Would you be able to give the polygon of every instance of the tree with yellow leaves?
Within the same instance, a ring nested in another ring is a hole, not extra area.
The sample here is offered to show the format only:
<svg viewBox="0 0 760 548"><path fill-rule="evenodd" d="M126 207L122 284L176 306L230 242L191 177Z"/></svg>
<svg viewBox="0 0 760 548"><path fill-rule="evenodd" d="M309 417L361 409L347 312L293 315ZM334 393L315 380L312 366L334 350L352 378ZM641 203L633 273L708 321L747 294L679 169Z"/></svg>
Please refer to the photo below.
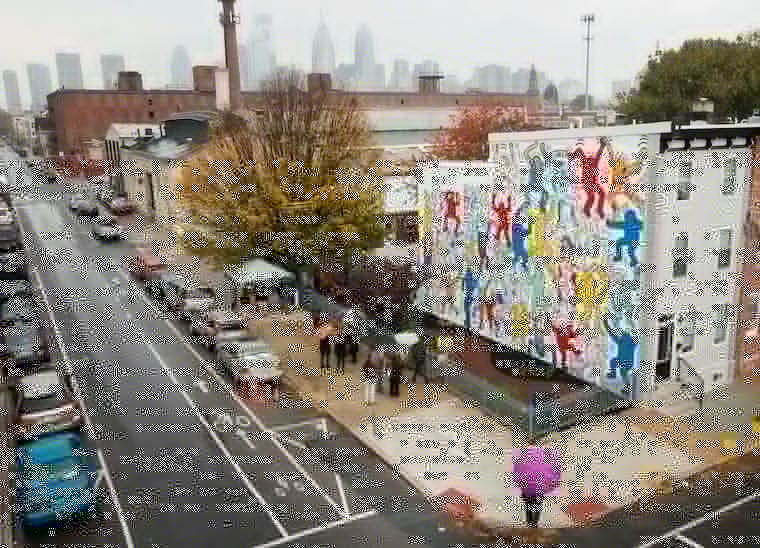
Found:
<svg viewBox="0 0 760 548"><path fill-rule="evenodd" d="M355 252L365 250L382 242L383 228L382 180L377 171L377 159L370 150L369 132L366 118L354 102L339 92L306 90L301 76L292 71L282 71L266 83L255 111L223 114L211 130L209 143L187 161L181 170L176 191L178 202L189 218L183 226L182 247L218 266L226 266L252 256L267 256L294 266L322 264L350 259Z"/></svg>

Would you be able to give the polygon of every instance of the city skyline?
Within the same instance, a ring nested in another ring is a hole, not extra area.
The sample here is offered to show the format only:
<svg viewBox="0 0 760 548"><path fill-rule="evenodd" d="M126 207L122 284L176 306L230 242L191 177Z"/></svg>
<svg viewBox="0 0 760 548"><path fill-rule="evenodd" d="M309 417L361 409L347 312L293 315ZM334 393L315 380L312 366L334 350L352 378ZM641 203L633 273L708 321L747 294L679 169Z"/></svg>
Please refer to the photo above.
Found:
<svg viewBox="0 0 760 548"><path fill-rule="evenodd" d="M651 22L643 15L648 11L639 6L616 6L589 0L581 8L557 4L551 15L538 19L512 1L497 6L478 0L470 4L466 13L430 13L421 2L387 5L370 1L357 10L338 0L331 0L290 10L275 2L263 1L254 4L239 3L241 44L251 36L255 15L267 13L272 16L271 41L278 65L295 65L308 72L312 64L312 42L320 21L320 11L333 43L336 65L353 63L356 30L367 22L373 37L376 64L383 64L389 81L395 59L405 59L413 66L425 59L437 59L443 72L464 82L471 80L474 68L493 64L522 69L534 64L556 84L565 79L583 80L584 52L580 14L588 12L596 13L591 50L591 94L601 98L609 97L613 81L634 79L659 40L663 48L678 47L684 39L696 36L731 37L748 29L741 14L752 5L746 0L728 0L721 11L707 21L686 9L686 2L676 1L664 6L656 5L662 16ZM120 25L106 35L94 36L83 31L101 16L90 11L82 0L73 0L64 11L53 8L57 16L44 19L37 28L23 30L38 45L35 60L21 58L8 51L0 52L0 68L23 74L26 63L38 60L53 68L56 51L80 52L85 88L102 87L99 51L121 51L131 59L127 69L142 72L146 88L162 88L169 82L168 68L171 51L176 44L187 44L193 64L212 64L223 60L221 28L218 23L218 3L207 0L186 0L182 10L195 15L182 25L172 24L176 1L168 0L159 7L144 0L135 0L129 7L114 6L105 11L112 20L134 21L157 39L135 42L131 24ZM13 4L3 10L11 18L27 19L34 7ZM23 106L29 106L28 82L20 82ZM618 38L624 31L632 34L624 45ZM139 18L139 13L151 13L151 17ZM505 21L510 33L502 31ZM447 37L452 30L457 39Z"/></svg>

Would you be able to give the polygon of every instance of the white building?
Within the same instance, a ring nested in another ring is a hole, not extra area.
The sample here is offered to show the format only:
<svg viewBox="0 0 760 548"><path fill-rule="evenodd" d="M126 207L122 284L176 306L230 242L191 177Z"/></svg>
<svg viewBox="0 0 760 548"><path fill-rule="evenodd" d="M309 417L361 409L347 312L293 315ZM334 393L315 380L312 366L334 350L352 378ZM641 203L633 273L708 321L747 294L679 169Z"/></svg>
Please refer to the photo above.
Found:
<svg viewBox="0 0 760 548"><path fill-rule="evenodd" d="M335 61L335 53L333 43L328 29L323 19L321 20L319 26L315 34L312 44L312 72L330 74L334 79L336 66Z"/></svg>
<svg viewBox="0 0 760 548"><path fill-rule="evenodd" d="M13 116L13 135L15 143L22 147L31 148L35 144L37 137L34 118L31 114Z"/></svg>
<svg viewBox="0 0 760 548"><path fill-rule="evenodd" d="M248 48L248 54L250 65L249 73L253 90L259 89L261 82L267 79L271 75L275 68L276 62L272 38L272 18L271 14L257 14L254 17Z"/></svg>
<svg viewBox="0 0 760 548"><path fill-rule="evenodd" d="M47 109L47 95L53 91L50 70L47 66L43 64L31 63L26 65L31 99L31 110L34 112L40 112Z"/></svg>
<svg viewBox="0 0 760 548"><path fill-rule="evenodd" d="M83 76L80 55L79 53L70 53L58 52L56 55L56 65L59 88L72 89L84 89Z"/></svg>
<svg viewBox="0 0 760 548"><path fill-rule="evenodd" d="M148 139L160 136L161 130L160 125L156 124L124 123L112 123L106 132L104 145L105 155L111 175L113 181L119 189L123 189L123 181L120 170L122 163L121 151L123 147L128 147L137 143L139 139Z"/></svg>
<svg viewBox="0 0 760 548"><path fill-rule="evenodd" d="M119 71L120 72L125 70L125 65L124 56L120 54L101 54L100 59L101 68L103 80L103 89L117 89Z"/></svg>
<svg viewBox="0 0 760 548"><path fill-rule="evenodd" d="M177 89L192 89L193 85L192 63L186 47L182 45L177 45L172 51L170 63L171 81L171 86Z"/></svg>
<svg viewBox="0 0 760 548"><path fill-rule="evenodd" d="M2 75L4 84L6 109L10 114L19 114L23 111L21 101L18 79L16 71L12 70L3 70Z"/></svg>

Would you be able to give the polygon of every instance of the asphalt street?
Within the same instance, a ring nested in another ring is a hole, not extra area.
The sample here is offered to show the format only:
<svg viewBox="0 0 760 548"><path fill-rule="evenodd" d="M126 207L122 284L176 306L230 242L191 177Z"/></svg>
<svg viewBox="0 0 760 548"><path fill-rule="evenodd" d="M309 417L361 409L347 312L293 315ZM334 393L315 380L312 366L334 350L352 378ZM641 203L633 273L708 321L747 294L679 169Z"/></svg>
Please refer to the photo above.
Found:
<svg viewBox="0 0 760 548"><path fill-rule="evenodd" d="M50 313L55 343L54 357L76 378L91 421L85 430L101 457L98 515L84 523L29 536L17 530L18 546L122 546L126 547L263 546L346 546L358 541L367 546L449 546L478 544L431 508L426 500L339 426L287 393L278 404L244 399L233 391L228 378L208 354L193 343L185 326L147 298L140 285L128 277L123 266L131 248L128 243L100 244L89 235L88 221L77 219L67 210L68 189L39 183L21 172L9 181L18 185L17 207L25 233L32 271Z"/></svg>

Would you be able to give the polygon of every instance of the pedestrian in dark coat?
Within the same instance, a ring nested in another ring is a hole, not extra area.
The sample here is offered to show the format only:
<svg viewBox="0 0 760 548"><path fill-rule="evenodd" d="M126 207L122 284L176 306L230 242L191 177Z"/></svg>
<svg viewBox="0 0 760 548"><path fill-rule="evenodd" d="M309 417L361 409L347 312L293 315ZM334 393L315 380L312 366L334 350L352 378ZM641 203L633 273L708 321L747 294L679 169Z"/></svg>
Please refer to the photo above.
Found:
<svg viewBox="0 0 760 548"><path fill-rule="evenodd" d="M320 368L328 370L330 369L330 362L331 344L328 336L325 335L320 338L319 346L320 352Z"/></svg>
<svg viewBox="0 0 760 548"><path fill-rule="evenodd" d="M358 356L359 344L356 335L347 334L346 339L346 345L347 351L351 357L351 362L355 364L358 363Z"/></svg>
<svg viewBox="0 0 760 548"><path fill-rule="evenodd" d="M390 372L389 377L389 395L398 397L400 394L400 386L402 378L402 363L398 355L394 354L391 358Z"/></svg>
<svg viewBox="0 0 760 548"><path fill-rule="evenodd" d="M346 344L346 340L344 335L339 333L339 334L335 336L333 343L334 350L336 355L337 364L336 367L338 373L345 373L345 361L347 350Z"/></svg>
<svg viewBox="0 0 760 548"><path fill-rule="evenodd" d="M414 372L411 381L412 383L416 382L417 375L421 375L424 379L426 385L429 382L427 362L428 358L427 351L423 341L419 341L414 347L412 352L414 361Z"/></svg>

